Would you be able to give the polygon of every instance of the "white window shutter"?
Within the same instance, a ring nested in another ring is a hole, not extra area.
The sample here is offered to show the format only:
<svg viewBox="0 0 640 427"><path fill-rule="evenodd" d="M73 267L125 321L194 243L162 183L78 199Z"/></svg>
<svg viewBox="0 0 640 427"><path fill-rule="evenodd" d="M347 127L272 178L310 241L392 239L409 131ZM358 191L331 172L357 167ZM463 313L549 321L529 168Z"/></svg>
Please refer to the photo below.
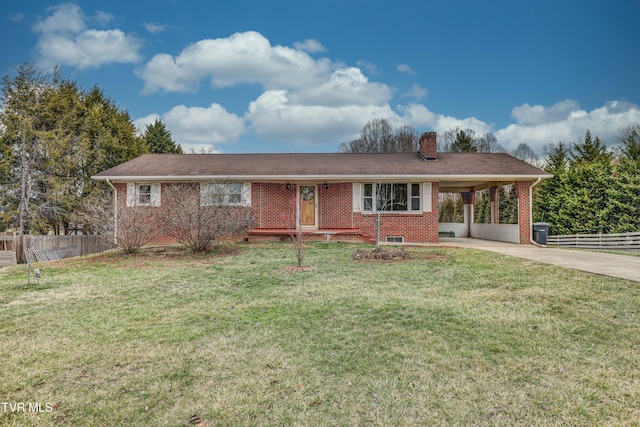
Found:
<svg viewBox="0 0 640 427"><path fill-rule="evenodd" d="M211 190L210 189L211 184L202 182L200 184L200 206L208 206L209 204L209 195Z"/></svg>
<svg viewBox="0 0 640 427"><path fill-rule="evenodd" d="M423 192L422 196L423 200L422 203L424 212L431 212L432 210L432 183L430 182L425 182L422 184Z"/></svg>
<svg viewBox="0 0 640 427"><path fill-rule="evenodd" d="M243 182L242 193L242 205L247 206L251 206L251 196L252 198L251 192L252 186L251 182Z"/></svg>
<svg viewBox="0 0 640 427"><path fill-rule="evenodd" d="M360 183L353 183L353 188L352 193L353 197L352 208L353 212L361 212L362 210L362 202L363 204L362 195L362 184Z"/></svg>
<svg viewBox="0 0 640 427"><path fill-rule="evenodd" d="M127 207L131 207L136 206L136 196L137 190L136 192L137 185L134 183L127 183L126 198L126 205Z"/></svg>
<svg viewBox="0 0 640 427"><path fill-rule="evenodd" d="M161 184L157 183L159 184L152 184L151 187L151 206L158 207L161 205Z"/></svg>

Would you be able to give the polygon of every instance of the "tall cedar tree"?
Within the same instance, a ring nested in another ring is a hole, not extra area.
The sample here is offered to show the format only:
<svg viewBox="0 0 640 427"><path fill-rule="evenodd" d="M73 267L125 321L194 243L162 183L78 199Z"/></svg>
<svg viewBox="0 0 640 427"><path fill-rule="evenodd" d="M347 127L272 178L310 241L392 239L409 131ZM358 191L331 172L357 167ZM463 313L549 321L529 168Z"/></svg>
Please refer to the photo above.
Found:
<svg viewBox="0 0 640 427"><path fill-rule="evenodd" d="M157 118L154 123L147 125L143 137L146 142L150 153L166 153L183 154L183 150L180 144L177 143L172 139L171 132L167 130L165 124Z"/></svg>
<svg viewBox="0 0 640 427"><path fill-rule="evenodd" d="M135 136L135 128L127 112L121 110L96 87L86 92L78 88L77 83L61 78L58 72L42 75L31 63L17 66L15 77L3 77L0 141L3 175L0 203L4 212L2 220L6 225L14 227L21 233L65 233L75 212L81 209L83 204L109 201L108 187L91 179L92 175L147 152L144 140Z"/></svg>

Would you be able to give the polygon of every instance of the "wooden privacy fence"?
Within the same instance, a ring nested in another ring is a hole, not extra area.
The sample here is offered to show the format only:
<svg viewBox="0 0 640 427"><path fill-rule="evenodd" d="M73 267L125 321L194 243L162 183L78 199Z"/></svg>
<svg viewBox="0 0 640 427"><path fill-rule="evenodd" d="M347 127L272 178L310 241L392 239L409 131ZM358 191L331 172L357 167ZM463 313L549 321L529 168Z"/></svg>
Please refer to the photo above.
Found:
<svg viewBox="0 0 640 427"><path fill-rule="evenodd" d="M15 245L16 261L21 264L27 260L34 262L50 261L70 257L94 253L102 252L113 248L113 244L112 237L108 236L94 235L63 235L49 236L24 235L20 236L15 236Z"/></svg>
<svg viewBox="0 0 640 427"><path fill-rule="evenodd" d="M584 234L562 235L549 235L547 241L548 245L571 247L587 249L600 249L623 250L629 250L631 249L640 250L640 232L632 233L602 234Z"/></svg>

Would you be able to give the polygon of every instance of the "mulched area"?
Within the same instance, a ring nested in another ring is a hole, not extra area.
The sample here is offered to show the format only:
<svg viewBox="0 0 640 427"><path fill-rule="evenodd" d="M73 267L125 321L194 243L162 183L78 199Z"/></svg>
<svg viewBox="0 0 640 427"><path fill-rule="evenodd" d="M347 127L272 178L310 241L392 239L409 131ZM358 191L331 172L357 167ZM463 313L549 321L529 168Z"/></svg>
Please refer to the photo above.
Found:
<svg viewBox="0 0 640 427"><path fill-rule="evenodd" d="M307 266L289 266L282 268L282 272L283 271L291 273L303 271L312 271L317 270L313 267Z"/></svg>
<svg viewBox="0 0 640 427"><path fill-rule="evenodd" d="M357 250L352 256L353 259L359 261L376 260L392 261L395 260L405 260L412 259L411 255L404 249L400 248L381 248L377 249L365 249Z"/></svg>

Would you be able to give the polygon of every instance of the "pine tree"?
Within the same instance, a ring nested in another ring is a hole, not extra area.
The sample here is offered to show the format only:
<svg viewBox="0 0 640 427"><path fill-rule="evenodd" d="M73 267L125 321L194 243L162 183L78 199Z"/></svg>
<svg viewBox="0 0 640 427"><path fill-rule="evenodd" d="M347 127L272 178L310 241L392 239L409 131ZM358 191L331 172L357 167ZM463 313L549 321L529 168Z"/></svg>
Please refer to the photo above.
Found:
<svg viewBox="0 0 640 427"><path fill-rule="evenodd" d="M157 118L154 123L146 126L143 138L146 142L150 153L168 153L183 154L182 147L173 140L170 131L166 129L165 124Z"/></svg>
<svg viewBox="0 0 640 427"><path fill-rule="evenodd" d="M455 140L452 143L450 148L451 152L476 152L478 151L477 147L474 142L473 137L470 133L468 133L463 130L459 130L456 134Z"/></svg>

